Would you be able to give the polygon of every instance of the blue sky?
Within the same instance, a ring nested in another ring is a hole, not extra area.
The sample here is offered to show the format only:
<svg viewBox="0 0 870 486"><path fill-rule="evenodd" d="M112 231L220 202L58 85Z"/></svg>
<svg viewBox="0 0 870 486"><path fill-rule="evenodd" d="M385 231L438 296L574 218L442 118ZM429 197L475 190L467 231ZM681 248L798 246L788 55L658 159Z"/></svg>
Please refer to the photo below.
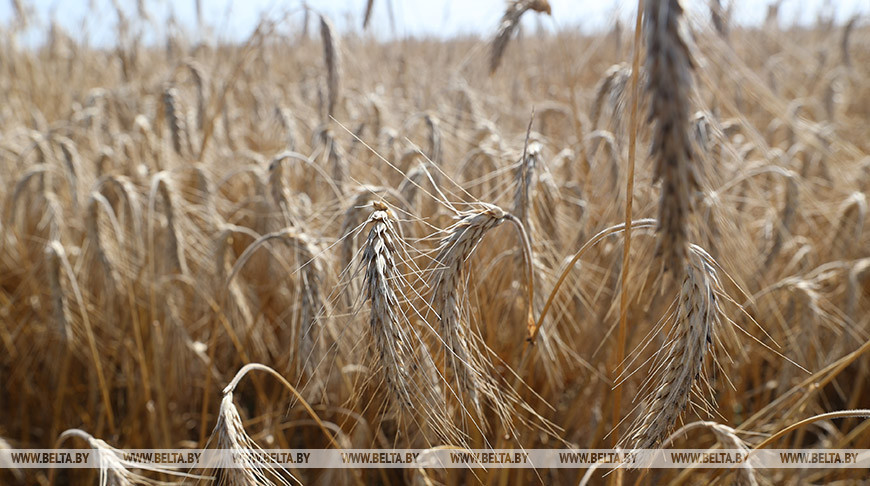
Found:
<svg viewBox="0 0 870 486"><path fill-rule="evenodd" d="M496 28L506 0L376 0L370 31L382 37L389 36L391 32L387 6L391 1L396 23L397 35L448 35L468 33L488 35ZM94 45L112 44L114 26L117 20L111 0L21 0L34 8L44 27L50 19L55 19L76 38L87 36ZM250 33L264 11L275 16L283 12L290 12L294 20L301 21L300 0L201 0L206 24L212 28L212 37L227 40L243 39ZM554 17L543 17L542 24L545 28L576 27L591 30L608 26L617 14L630 21L636 0L550 0ZM870 0L784 0L780 16L781 22L812 22L823 7L835 11L836 19L843 20L856 13L870 14ZM332 18L341 31L358 30L366 0L308 0L308 5ZM195 25L195 0L144 0L146 7L162 29L172 11L180 23L192 31ZM735 16L737 21L746 24L756 24L762 21L772 0L736 0ZM0 0L0 24L8 24L13 13L11 0ZM689 10L705 16L707 0L683 0ZM136 0L117 0L131 16L136 12ZM530 18L525 20L532 26L536 21Z"/></svg>

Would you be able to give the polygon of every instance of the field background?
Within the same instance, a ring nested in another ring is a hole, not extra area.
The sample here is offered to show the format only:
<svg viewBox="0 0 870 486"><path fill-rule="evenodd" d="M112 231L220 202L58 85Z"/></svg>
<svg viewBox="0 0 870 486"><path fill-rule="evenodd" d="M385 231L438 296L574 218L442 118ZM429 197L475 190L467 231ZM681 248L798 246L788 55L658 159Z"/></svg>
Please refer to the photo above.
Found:
<svg viewBox="0 0 870 486"><path fill-rule="evenodd" d="M632 230L627 273L623 266L626 191L634 151L632 219L656 218L665 189L655 178L646 53L640 52L637 117L632 119L634 20L630 15L594 34L519 26L492 73L492 39L474 37L378 39L366 32L337 29L313 6L261 21L249 38L221 44L176 28L149 42L149 1L120 8L112 46L88 45L17 0L0 41L0 446L22 448L78 447L177 448L255 444L265 448L426 448L442 446L552 448L629 446L652 418L677 413L667 432L704 420L669 438L675 447L870 448L870 420L824 417L766 441L801 420L828 412L870 408L870 230L866 226L870 166L870 29L866 17L836 18L825 10L809 24L780 23L775 10L758 27L733 23L717 30L707 5L693 4L686 15L692 33L687 136L699 182L686 221L688 239L709 254L720 316L701 351L701 369L683 392L687 410L655 411L650 396L668 386L659 351L677 352L687 285L655 252L661 236L649 222ZM866 470L628 471L603 477L601 471L532 471L289 471L304 484L578 484L667 484L852 484L866 478ZM0 471L0 484L94 484L100 471ZM494 217L470 255L451 253L473 216ZM278 477L244 471L218 476L218 484L259 484ZM222 390L249 363L265 364L286 380L255 368L229 394ZM552 302L534 345L527 344L529 313L537 320L551 295ZM128 470L102 470L112 485L143 482ZM471 356L466 360L449 359L453 340ZM45 44L30 45L33 28L45 32ZM445 277L443 257L452 255L454 265ZM181 479L139 471L154 480ZM451 335L445 312L457 318Z"/></svg>

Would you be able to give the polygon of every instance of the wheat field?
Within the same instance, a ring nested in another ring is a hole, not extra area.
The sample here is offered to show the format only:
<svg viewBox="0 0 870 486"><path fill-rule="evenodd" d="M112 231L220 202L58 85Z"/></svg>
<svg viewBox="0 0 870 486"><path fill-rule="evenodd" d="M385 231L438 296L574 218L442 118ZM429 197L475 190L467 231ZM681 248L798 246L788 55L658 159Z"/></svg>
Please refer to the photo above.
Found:
<svg viewBox="0 0 870 486"><path fill-rule="evenodd" d="M865 227L870 186L870 24L859 16L842 25L822 15L811 27L780 24L774 7L762 27L738 26L718 2L684 11L678 0L646 0L636 23L615 23L599 34L529 29L519 19L559 17L545 0L514 0L488 38L377 40L363 31L342 33L313 5L264 21L240 43L200 42L179 32L148 43L148 1L119 8L115 47L88 46L55 24L45 25L46 43L34 48L19 39L36 20L24 0L0 36L0 446L7 448L91 447L98 450L217 447L388 449L477 448L870 448L870 228ZM135 470L119 463L96 470L0 469L1 484L579 484L859 484L868 477L864 469L622 469L612 473L594 469L299 469L250 468L193 472L199 477Z"/></svg>

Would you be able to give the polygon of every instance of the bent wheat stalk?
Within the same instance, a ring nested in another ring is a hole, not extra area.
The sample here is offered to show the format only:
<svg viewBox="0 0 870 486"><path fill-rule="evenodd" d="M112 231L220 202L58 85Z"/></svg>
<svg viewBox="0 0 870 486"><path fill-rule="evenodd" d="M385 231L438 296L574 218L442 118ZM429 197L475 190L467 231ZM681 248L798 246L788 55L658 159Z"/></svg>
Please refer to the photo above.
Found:
<svg viewBox="0 0 870 486"><path fill-rule="evenodd" d="M221 455L215 463L206 463L206 469L215 469L215 483L220 484L245 486L278 484L285 485L292 484L283 477L288 476L297 483L302 484L279 464L268 459L265 454L256 454L256 451L262 451L258 444L247 434L241 417L233 401L233 391L224 391L216 425L209 440L209 444L215 439L217 449L221 451L235 451L234 458L240 463L232 463L226 460L226 455Z"/></svg>
<svg viewBox="0 0 870 486"><path fill-rule="evenodd" d="M319 251L314 241L307 235L292 228L286 228L282 230L261 236L251 243L237 259L226 279L225 287L229 288L234 279L252 256L260 247L275 239L283 242L295 250L299 267L299 283L301 290L300 328L298 334L297 358L300 366L309 378L315 373L319 358L320 319L324 312L326 302L322 297L320 290L323 272L322 266L318 258Z"/></svg>

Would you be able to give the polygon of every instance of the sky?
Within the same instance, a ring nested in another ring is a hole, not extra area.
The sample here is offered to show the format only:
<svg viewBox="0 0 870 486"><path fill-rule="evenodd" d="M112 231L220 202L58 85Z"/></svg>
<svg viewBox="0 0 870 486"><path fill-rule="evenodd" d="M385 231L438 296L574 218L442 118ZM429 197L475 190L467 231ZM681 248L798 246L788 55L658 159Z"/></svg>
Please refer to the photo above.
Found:
<svg viewBox="0 0 870 486"><path fill-rule="evenodd" d="M396 36L450 36L460 34L473 34L488 36L496 29L506 0L375 0L370 33L381 38L393 37L388 6L392 6ZM111 0L20 0L32 8L41 20L29 35L29 42L53 19L77 39L87 38L92 45L109 45L113 43L117 17ZM212 40L232 41L246 39L264 12L275 18L287 12L297 28L302 19L301 0L202 0L204 23L210 28ZM549 30L578 27L587 31L609 28L617 15L631 23L636 0L550 0L553 16L536 19L530 14L524 21L531 26L540 25ZM835 18L841 22L855 14L870 15L870 0L783 0L779 19L784 24L813 22L822 9L835 12ZM137 3L141 1L154 19L158 35L172 13L179 23L190 32L196 31L195 0L116 0L132 18L137 12ZM341 32L359 31L366 0L306 0L310 7L329 16ZM733 0L735 4L735 21L745 25L761 24L772 0ZM8 25L13 17L13 0L0 0L0 25ZM688 10L707 17L707 0L683 0Z"/></svg>

